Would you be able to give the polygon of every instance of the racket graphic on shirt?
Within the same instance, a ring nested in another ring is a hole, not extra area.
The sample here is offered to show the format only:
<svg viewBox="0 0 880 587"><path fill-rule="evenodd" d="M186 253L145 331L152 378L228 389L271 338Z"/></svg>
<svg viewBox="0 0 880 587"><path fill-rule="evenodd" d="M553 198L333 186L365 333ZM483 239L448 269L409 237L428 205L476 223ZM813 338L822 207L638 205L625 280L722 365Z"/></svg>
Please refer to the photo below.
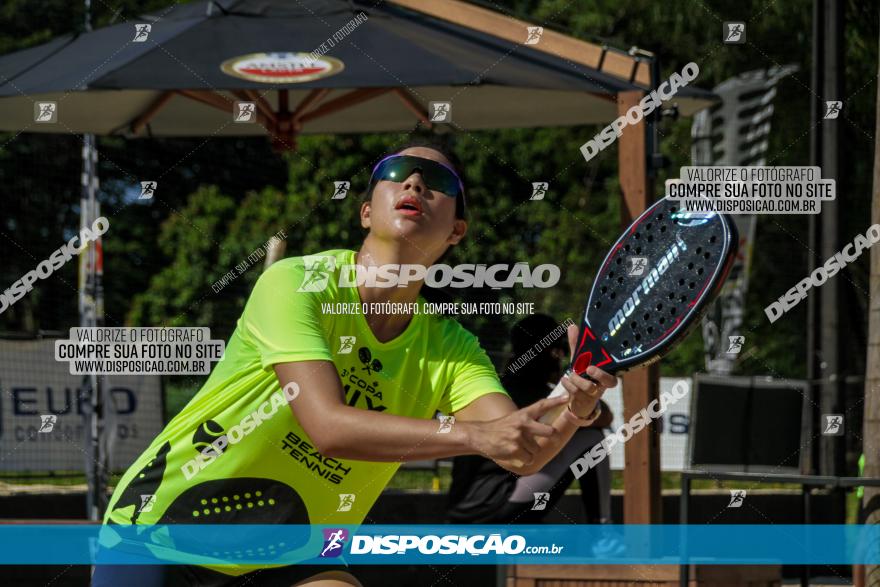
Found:
<svg viewBox="0 0 880 587"><path fill-rule="evenodd" d="M686 212L681 210L679 202L664 198L651 206L633 222L611 248L594 280L580 327L576 347L569 370L583 376L591 364L611 374L618 374L656 361L669 352L696 326L723 284L733 263L738 247L738 235L734 222L727 216L711 212ZM540 420L546 423L552 422L565 406L547 412ZM560 381L549 397L554 397L566 392Z"/></svg>

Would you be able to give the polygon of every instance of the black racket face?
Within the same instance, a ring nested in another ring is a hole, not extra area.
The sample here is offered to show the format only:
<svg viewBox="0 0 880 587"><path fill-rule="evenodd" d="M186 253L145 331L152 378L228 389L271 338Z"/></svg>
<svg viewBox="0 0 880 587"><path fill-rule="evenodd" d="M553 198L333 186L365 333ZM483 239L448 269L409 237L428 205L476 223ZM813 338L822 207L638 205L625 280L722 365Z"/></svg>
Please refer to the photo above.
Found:
<svg viewBox="0 0 880 587"><path fill-rule="evenodd" d="M572 364L573 371L581 374L592 364L610 373L620 372L658 359L687 334L689 328L695 324L719 290L733 262L738 242L735 225L728 217L715 213L680 212L680 203L664 198L645 211L624 233L608 253L593 283Z"/></svg>

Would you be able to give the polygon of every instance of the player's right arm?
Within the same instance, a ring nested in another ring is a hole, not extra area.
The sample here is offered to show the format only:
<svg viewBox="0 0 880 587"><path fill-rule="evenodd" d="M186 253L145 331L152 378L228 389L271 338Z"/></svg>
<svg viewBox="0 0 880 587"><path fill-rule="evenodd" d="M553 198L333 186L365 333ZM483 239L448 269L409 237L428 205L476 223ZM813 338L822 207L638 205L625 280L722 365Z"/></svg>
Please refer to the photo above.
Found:
<svg viewBox="0 0 880 587"><path fill-rule="evenodd" d="M530 463L539 446L534 438L554 435L553 427L537 421L545 412L568 401L566 397L548 398L519 411L511 401L512 410L504 416L485 422L456 421L449 433L438 434L438 420L411 418L351 407L345 404L342 386L335 367L331 361L302 361L274 365L275 371L282 386L294 381L301 391L290 404L297 419L320 453L325 456L370 461L428 460L467 454L479 454L497 461Z"/></svg>
<svg viewBox="0 0 880 587"><path fill-rule="evenodd" d="M465 454L481 454L500 461L532 462L531 455L539 449L535 437L554 434L554 428L536 421L547 411L563 401L555 398L519 411L511 401L509 412L489 422L455 424L450 433L438 434L439 421L432 419L411 418L351 407L346 404L340 379L324 334L322 302L333 302L324 290L310 292L304 284L309 275L303 258L291 258L275 263L260 276L249 298L239 323L244 340L258 352L262 369L274 369L282 389L292 382L299 386L300 392L290 403L295 416L318 451L325 456L383 462L433 459Z"/></svg>

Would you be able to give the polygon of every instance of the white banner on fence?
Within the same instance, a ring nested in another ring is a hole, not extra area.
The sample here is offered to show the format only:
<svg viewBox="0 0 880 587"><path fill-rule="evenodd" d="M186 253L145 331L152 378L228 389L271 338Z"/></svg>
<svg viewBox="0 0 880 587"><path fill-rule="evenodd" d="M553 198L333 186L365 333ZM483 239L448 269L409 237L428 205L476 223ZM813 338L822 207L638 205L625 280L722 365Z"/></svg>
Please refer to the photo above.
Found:
<svg viewBox="0 0 880 587"><path fill-rule="evenodd" d="M689 383L689 393L676 403L671 404L659 420L661 431L660 449L661 453L661 471L680 471L687 468L687 440L689 431L691 394L693 393L693 378L663 377L660 380L660 392L671 392L673 385L683 379ZM605 391L603 398L611 409L614 416L611 428L616 431L624 424L622 394L620 384L614 388ZM624 444L618 443L612 447L610 463L612 470L622 470L624 466ZM639 409L646 406L638 406Z"/></svg>
<svg viewBox="0 0 880 587"><path fill-rule="evenodd" d="M54 339L24 341L0 340L0 471L82 471L91 452L88 447L85 416L90 410L90 392L81 375L70 375L67 363L54 360ZM161 379L153 374L132 376L105 376L106 423L109 436L110 467L114 471L124 470L146 447L162 428Z"/></svg>

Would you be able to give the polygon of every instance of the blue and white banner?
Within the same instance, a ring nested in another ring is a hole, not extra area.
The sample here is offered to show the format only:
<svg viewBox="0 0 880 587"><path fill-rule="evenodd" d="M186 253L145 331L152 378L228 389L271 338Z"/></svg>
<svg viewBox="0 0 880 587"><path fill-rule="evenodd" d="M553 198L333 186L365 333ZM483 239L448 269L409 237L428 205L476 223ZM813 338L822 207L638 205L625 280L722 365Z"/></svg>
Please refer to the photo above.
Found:
<svg viewBox="0 0 880 587"><path fill-rule="evenodd" d="M91 384L84 382L82 375L70 375L69 363L55 361L55 339L0 340L0 455L0 471L57 472L82 471L84 458L90 454L88 416L91 412ZM163 429L161 378L155 375L111 375L102 377L105 406L104 416L111 471L124 471Z"/></svg>
<svg viewBox="0 0 880 587"><path fill-rule="evenodd" d="M183 564L249 566L312 564L386 565L393 564L604 564L880 564L880 525L534 525L504 526L448 525L365 526L245 525L158 525L118 526L14 524L0 526L0 564Z"/></svg>
<svg viewBox="0 0 880 587"><path fill-rule="evenodd" d="M660 433L660 461L661 471L681 471L688 468L687 443L690 426L690 394L681 400L669 405L668 409L654 421ZM610 426L612 431L618 431L625 422L623 415L623 400L620 382L613 388L609 388L603 396L603 400L607 403L613 415L613 420ZM610 452L610 466L612 470L623 471L625 463L624 443L620 442L613 445ZM670 393L678 381L686 381L689 390L693 389L693 378L667 377L660 377L659 394Z"/></svg>

